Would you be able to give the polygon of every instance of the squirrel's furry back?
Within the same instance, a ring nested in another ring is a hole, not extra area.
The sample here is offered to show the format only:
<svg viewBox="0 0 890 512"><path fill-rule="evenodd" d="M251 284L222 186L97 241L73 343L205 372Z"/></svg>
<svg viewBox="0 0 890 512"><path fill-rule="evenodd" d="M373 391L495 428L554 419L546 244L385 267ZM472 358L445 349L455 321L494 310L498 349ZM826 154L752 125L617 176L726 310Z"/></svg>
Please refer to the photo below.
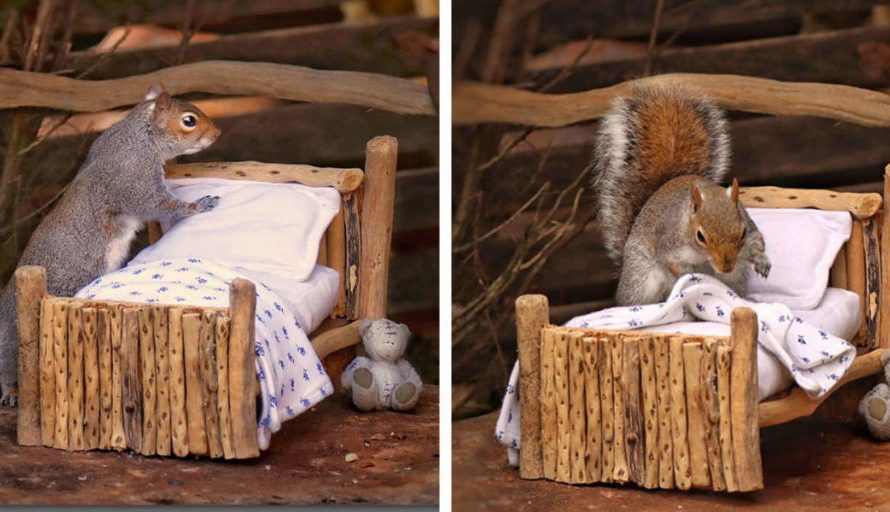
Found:
<svg viewBox="0 0 890 512"><path fill-rule="evenodd" d="M599 220L605 246L610 255L619 265L622 261L624 246L636 217L646 202L659 187L671 179L683 175L698 175L720 183L730 164L730 148L727 124L723 111L708 99L693 95L677 86L636 88L631 95L616 99L611 109L603 118L596 136L593 159L594 189Z"/></svg>

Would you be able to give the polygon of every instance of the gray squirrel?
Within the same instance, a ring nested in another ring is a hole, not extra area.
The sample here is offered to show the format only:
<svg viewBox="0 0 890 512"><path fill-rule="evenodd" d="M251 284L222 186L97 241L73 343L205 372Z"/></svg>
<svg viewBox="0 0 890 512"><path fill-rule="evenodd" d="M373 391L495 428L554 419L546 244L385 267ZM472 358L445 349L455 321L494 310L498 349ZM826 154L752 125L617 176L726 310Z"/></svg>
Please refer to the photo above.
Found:
<svg viewBox="0 0 890 512"><path fill-rule="evenodd" d="M620 306L663 302L679 277L692 271L712 275L741 295L745 295L751 269L767 278L771 267L762 235L739 202L737 180L728 189L717 185L723 180L730 162L730 148L727 123L723 112L709 100L691 95L677 85L635 89L630 96L617 99L602 121L596 138L592 163L598 215L605 246L611 257L621 268L616 300Z"/></svg>
<svg viewBox="0 0 890 512"><path fill-rule="evenodd" d="M48 293L59 296L71 296L98 277L121 267L127 257L132 239L146 221L178 218L212 210L217 204L220 197L206 196L193 203L184 202L171 194L164 183L164 163L179 155L196 153L212 144L221 132L203 112L192 104L171 98L160 85L152 85L143 103L137 104L126 117L106 130L93 142L86 159L67 190L34 232L17 265L38 265L46 268ZM18 338L14 280L10 280L0 298L0 405L16 406L17 356Z"/></svg>

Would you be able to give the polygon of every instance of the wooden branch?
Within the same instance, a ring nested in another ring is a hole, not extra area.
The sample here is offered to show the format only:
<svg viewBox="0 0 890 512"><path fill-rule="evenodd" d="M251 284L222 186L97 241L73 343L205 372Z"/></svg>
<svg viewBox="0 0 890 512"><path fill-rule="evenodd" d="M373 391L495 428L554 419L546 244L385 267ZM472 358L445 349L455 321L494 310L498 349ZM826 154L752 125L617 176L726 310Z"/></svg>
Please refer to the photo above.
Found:
<svg viewBox="0 0 890 512"><path fill-rule="evenodd" d="M347 347L359 344L361 339L358 327L360 322L358 320L341 327L332 329L312 338L311 343L318 356L322 360L332 353Z"/></svg>
<svg viewBox="0 0 890 512"><path fill-rule="evenodd" d="M883 93L848 86L818 83L782 82L761 78L736 75L713 75L674 73L638 79L609 87L577 93L547 95L504 86L461 81L453 86L453 124L458 125L485 123L509 123L532 126L561 126L599 118L609 109L614 98L629 94L632 88L679 84L706 94L722 107L732 110L778 115L814 115L867 126L890 126L890 97Z"/></svg>
<svg viewBox="0 0 890 512"><path fill-rule="evenodd" d="M549 323L549 310L547 297L542 295L523 295L515 300L516 326L520 373L519 382L520 407L523 412L521 418L522 443L520 451L520 476L524 479L537 479L543 477L543 462L541 450L541 362L540 357L542 328Z"/></svg>
<svg viewBox="0 0 890 512"><path fill-rule="evenodd" d="M366 151L365 178L361 216L361 242L360 251L361 271L359 276L358 299L358 313L361 318L376 319L386 315L387 307L387 292L393 218L398 145L397 139L390 136L380 136L368 141Z"/></svg>
<svg viewBox="0 0 890 512"><path fill-rule="evenodd" d="M316 167L308 165L280 164L247 161L245 162L214 162L183 164L170 163L165 166L166 179L199 178L220 178L224 179L258 181L273 183L296 183L316 187L330 186L342 193L348 193L354 191L361 185L364 175L361 169L355 168L344 169Z"/></svg>
<svg viewBox="0 0 890 512"><path fill-rule="evenodd" d="M744 206L758 208L817 208L822 210L847 211L859 220L871 217L880 210L883 200L881 195L876 193L861 193L839 192L828 190L798 189L767 186L763 187L744 187L739 189L739 196Z"/></svg>
<svg viewBox="0 0 890 512"><path fill-rule="evenodd" d="M760 428L781 424L813 414L816 410L829 396L849 382L880 373L884 370L880 358L885 349L877 349L856 358L843 376L833 388L826 394L816 399L811 399L803 389L795 387L788 396L775 400L760 403L758 407L758 424Z"/></svg>
<svg viewBox="0 0 890 512"><path fill-rule="evenodd" d="M251 281L239 278L234 280L230 286L230 312L228 376L232 441L236 458L250 458L259 456L257 436L256 397L256 377L254 346L255 332L256 288Z"/></svg>
<svg viewBox="0 0 890 512"><path fill-rule="evenodd" d="M253 95L274 97L288 100L321 103L346 103L405 114L436 115L433 104L425 86L408 80L377 74L346 71L327 71L274 63L222 61L205 61L166 68L147 74L101 81L79 80L50 74L32 73L9 69L0 69L0 109L28 106L49 108L68 111L101 111L142 102L150 85L161 82L171 95L199 92L228 95Z"/></svg>
<svg viewBox="0 0 890 512"><path fill-rule="evenodd" d="M40 336L39 319L41 308L41 301L46 294L46 272L44 268L33 266L23 266L16 270L15 279L19 337L18 352L18 387L19 399L17 419L17 441L20 446L41 446L40 399Z"/></svg>
<svg viewBox="0 0 890 512"><path fill-rule="evenodd" d="M757 348L757 336L759 324L755 312L748 308L735 308L731 315L731 333L732 353L730 378L731 382L730 400L731 406L732 444L738 490L744 492L762 489L763 485L759 430L755 413L758 401Z"/></svg>

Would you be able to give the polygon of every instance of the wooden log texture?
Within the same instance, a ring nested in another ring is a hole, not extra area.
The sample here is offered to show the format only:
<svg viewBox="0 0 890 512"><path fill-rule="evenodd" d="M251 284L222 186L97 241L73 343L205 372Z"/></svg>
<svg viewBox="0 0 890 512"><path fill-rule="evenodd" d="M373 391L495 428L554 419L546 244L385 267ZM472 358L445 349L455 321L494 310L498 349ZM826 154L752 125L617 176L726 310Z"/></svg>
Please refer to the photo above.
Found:
<svg viewBox="0 0 890 512"><path fill-rule="evenodd" d="M640 339L625 339L623 343L623 368L621 376L621 386L624 397L624 410L625 446L629 480L642 486L645 482L646 465L644 421L644 411L641 396L641 382Z"/></svg>
<svg viewBox="0 0 890 512"><path fill-rule="evenodd" d="M203 395L202 391L200 345L201 315L197 313L184 313L182 317L182 333L184 349L184 369L186 377L185 391L186 397L188 452L194 455L206 455L208 451L208 446L203 405Z"/></svg>
<svg viewBox="0 0 890 512"><path fill-rule="evenodd" d="M701 365L703 353L701 340L682 344L685 379L689 453L692 486L698 488L705 488L711 486L710 473L708 462L707 443L701 385Z"/></svg>
<svg viewBox="0 0 890 512"><path fill-rule="evenodd" d="M172 443L171 432L170 391L169 339L168 334L168 309L163 307L155 307L152 312L154 347L155 351L157 403L156 412L157 427L156 450L157 455L167 456L171 454Z"/></svg>
<svg viewBox="0 0 890 512"><path fill-rule="evenodd" d="M736 476L739 490L745 492L763 489L763 484L759 430L757 417L758 391L757 358L757 334L759 330L756 315L753 310L746 308L735 308L732 313L731 323L733 344L731 375L732 438Z"/></svg>
<svg viewBox="0 0 890 512"><path fill-rule="evenodd" d="M564 328L558 330L555 338L554 359L554 382L556 402L557 422L557 451L556 482L572 483L571 466L571 419L569 411L570 396L569 391L569 332Z"/></svg>
<svg viewBox="0 0 890 512"><path fill-rule="evenodd" d="M123 420L126 447L136 452L142 452L143 430L142 399L142 380L140 376L140 327L139 310L131 307L122 309L122 331L120 352L121 356L121 368Z"/></svg>
<svg viewBox="0 0 890 512"><path fill-rule="evenodd" d="M126 365L123 338L123 308L118 305L114 305L109 308L110 335L111 343L111 384L112 388L111 439L111 448L119 451L127 448L127 437L125 425L124 383L126 379L124 370Z"/></svg>
<svg viewBox="0 0 890 512"><path fill-rule="evenodd" d="M865 251L864 247L863 224L860 220L854 219L849 240L846 245L846 252L847 260L846 264L848 289L860 296L860 326L858 332L851 341L858 346L864 346L866 329L866 306L867 302L866 291Z"/></svg>
<svg viewBox="0 0 890 512"><path fill-rule="evenodd" d="M142 388L142 444L140 452L144 455L155 455L157 443L157 365L155 355L155 345L153 329L152 308L147 306L139 307L138 319Z"/></svg>
<svg viewBox="0 0 890 512"><path fill-rule="evenodd" d="M227 459L235 459L235 451L232 442L232 436L229 397L228 368L229 322L229 318L227 312L218 312L216 318L215 348L216 376L218 384L217 397L218 416L219 420L220 440L223 456Z"/></svg>
<svg viewBox="0 0 890 512"><path fill-rule="evenodd" d="M197 92L227 95L266 96L287 100L321 103L347 103L404 114L418 114L435 115L435 109L426 87L408 80L384 75L345 71L324 71L302 67L260 62L244 62L213 60L169 67L150 73L111 80L79 80L62 76L6 69L0 77L0 108L41 107L67 111L96 112L142 102L151 84L162 83L171 96ZM232 76L242 76L242 80L234 81L226 79Z"/></svg>
<svg viewBox="0 0 890 512"><path fill-rule="evenodd" d="M671 407L670 411L673 454L674 478L678 489L687 490L691 487L691 473L689 456L688 433L688 425L686 413L685 374L684 372L683 345L684 338L677 336L670 336L670 391Z"/></svg>
<svg viewBox="0 0 890 512"><path fill-rule="evenodd" d="M199 341L200 370L202 401L208 445L208 455L212 458L218 458L223 456L223 452L220 435L218 404L218 385L215 336L216 330L216 316L215 312L203 311L201 318L201 323Z"/></svg>
<svg viewBox="0 0 890 512"><path fill-rule="evenodd" d="M361 185L364 174L360 168L340 168L318 167L306 165L268 163L246 161L244 162L207 162L182 164L170 163L165 166L166 179L201 178L207 177L234 180L260 181L270 183L297 183L314 187L332 187L343 193L353 192Z"/></svg>
<svg viewBox="0 0 890 512"><path fill-rule="evenodd" d="M587 468L587 449L586 432L587 434L584 358L583 343L584 333L580 331L573 331L568 334L568 344L569 418L569 439L571 478L571 483L591 483Z"/></svg>
<svg viewBox="0 0 890 512"><path fill-rule="evenodd" d="M846 254L846 243L840 249L830 270L830 285L837 288L848 289L847 280L847 274L846 263L847 259Z"/></svg>
<svg viewBox="0 0 890 512"><path fill-rule="evenodd" d="M601 481L602 473L601 469L602 461L602 434L599 380L598 374L600 370L598 340L592 336L583 337L586 415L587 472L591 482Z"/></svg>
<svg viewBox="0 0 890 512"><path fill-rule="evenodd" d="M346 251L345 218L344 206L341 204L340 210L330 224L326 232L328 261L330 267L336 270L339 274L339 281L337 295L337 302L329 317L332 318L344 318L346 314L346 288L345 284L346 276Z"/></svg>
<svg viewBox="0 0 890 512"><path fill-rule="evenodd" d="M602 422L602 437L603 441L602 458L602 482L612 482L615 465L615 433L614 410L614 387L612 353L608 336L600 334L598 338L598 345L599 351L598 358L600 363L599 376L600 405Z"/></svg>
<svg viewBox="0 0 890 512"><path fill-rule="evenodd" d="M644 434L645 469L641 485L648 489L659 488L659 427L657 395L657 385L655 364L656 350L656 340L654 336L646 336L639 341L639 353L641 380L641 392Z"/></svg>
<svg viewBox="0 0 890 512"><path fill-rule="evenodd" d="M545 94L521 90L507 86L458 81L453 87L453 123L457 125L485 123L507 123L532 126L563 126L601 117L610 107L614 98L628 94L632 88L679 84L706 94L719 105L727 109L764 114L783 115L813 115L868 126L890 126L890 100L882 93L848 86L817 83L787 82L737 75L713 75L682 73L672 73L628 81L612 86L578 93L556 94Z"/></svg>
<svg viewBox="0 0 890 512"><path fill-rule="evenodd" d="M609 348L611 352L612 382L614 395L613 402L613 423L614 435L613 440L614 450L613 454L614 460L612 478L614 482L623 483L629 481L629 472L626 445L625 428L625 406L626 400L623 383L624 361L624 347L625 339L623 335L609 333Z"/></svg>
<svg viewBox="0 0 890 512"><path fill-rule="evenodd" d="M113 426L112 418L113 414L113 390L112 386L113 376L113 367L111 332L111 313L107 306L97 310L97 339L98 351L100 404L99 415L99 437L98 448L105 450L111 449L111 445Z"/></svg>
<svg viewBox="0 0 890 512"><path fill-rule="evenodd" d="M83 450L93 450L99 448L101 397L100 392L99 353L97 333L98 329L98 318L96 309L92 307L84 307L82 311L83 337L84 388L85 392L84 399L84 418L83 422L84 436Z"/></svg>
<svg viewBox="0 0 890 512"><path fill-rule="evenodd" d="M557 397L555 381L555 368L556 328L549 327L542 330L542 341L540 350L541 370L541 440L543 475L545 479L556 480L558 455L557 440Z"/></svg>
<svg viewBox="0 0 890 512"><path fill-rule="evenodd" d="M362 267L359 279L358 312L361 318L379 318L386 315L388 277L392 234L392 228L395 188L395 174L397 163L398 143L395 138L388 136L379 136L369 141L366 148L365 179L363 190L361 218L361 243L360 250Z"/></svg>
<svg viewBox="0 0 890 512"><path fill-rule="evenodd" d="M184 55L184 62L194 62L225 58L241 61L256 61L275 62L329 69L344 69L382 73L389 75L408 76L423 75L425 62L412 56L397 43L401 33L417 31L428 33L435 30L437 20L412 17L388 17L369 23L350 24L341 23L279 29L226 36L210 41L190 43ZM95 79L133 75L167 67L178 60L180 53L178 46L118 50L110 55L75 52L71 53L76 73L92 67L90 78ZM283 83L298 77L284 77L266 76L270 84ZM225 81L225 74L217 79Z"/></svg>
<svg viewBox="0 0 890 512"><path fill-rule="evenodd" d="M547 297L542 295L522 295L515 301L516 315L516 328L519 359L519 397L522 414L520 419L522 445L520 452L520 476L525 479L537 479L543 477L543 462L541 450L541 342L541 331L549 322L549 307Z"/></svg>
<svg viewBox="0 0 890 512"><path fill-rule="evenodd" d="M18 403L16 436L18 444L24 446L38 446L42 444L40 413L41 404L40 397L40 321L41 301L46 294L46 270L40 267L24 266L18 268L15 273L16 301L18 324L18 365L17 370L18 384Z"/></svg>
<svg viewBox="0 0 890 512"><path fill-rule="evenodd" d="M186 383L186 372L184 360L183 312L182 308L169 308L168 313L168 345L169 355L168 359L170 370L170 404L171 446L172 452L178 457L185 457L189 454L188 421L186 409L187 398Z"/></svg>
<svg viewBox="0 0 890 512"><path fill-rule="evenodd" d="M890 216L884 211L880 228L879 247L881 260L880 277L880 290L886 291L880 296L879 305L879 325L877 339L877 345L881 348L890 348L890 295L890 249ZM883 197L890 199L890 164L885 168L883 180Z"/></svg>
<svg viewBox="0 0 890 512"><path fill-rule="evenodd" d="M877 215L863 221L863 228L866 284L865 291L865 308L866 314L865 321L866 333L864 345L869 350L878 347L879 341L878 336L880 320L881 295L881 272L880 233L880 224Z"/></svg>
<svg viewBox="0 0 890 512"><path fill-rule="evenodd" d="M53 300L52 306L53 312L53 353L55 372L55 431L53 447L67 450L69 446L68 423L68 396L67 383L68 373L67 344L68 330L67 326L68 314L68 303L61 301Z"/></svg>
<svg viewBox="0 0 890 512"><path fill-rule="evenodd" d="M712 338L707 338L703 343L703 351L701 365L701 384L703 420L707 442L707 451L709 471L712 488L716 491L722 491L726 489L720 445L720 418L719 399L717 393L717 355L718 341Z"/></svg>
<svg viewBox="0 0 890 512"><path fill-rule="evenodd" d="M343 195L343 204L345 219L346 253L345 289L346 303L346 319L354 320L359 318L359 283L363 270L361 266L361 240L362 234L359 205L360 201L358 192Z"/></svg>
<svg viewBox="0 0 890 512"><path fill-rule="evenodd" d="M731 397L731 374L732 348L722 343L717 347L717 391L719 414L719 440L721 451L721 458L726 489L729 492L735 492L739 490L736 476L734 459Z"/></svg>
<svg viewBox="0 0 890 512"><path fill-rule="evenodd" d="M69 305L68 316L68 414L69 450L84 450L84 391L83 378L84 374L83 357L83 346L82 303L73 302Z"/></svg>
<svg viewBox="0 0 890 512"><path fill-rule="evenodd" d="M232 439L237 459L258 457L256 406L256 397L255 393L256 381L255 358L254 354L256 294L254 284L247 280L235 279L230 286L230 327L229 350L229 386L232 426Z"/></svg>
<svg viewBox="0 0 890 512"><path fill-rule="evenodd" d="M55 440L55 400L56 396L55 381L55 370L53 336L54 327L53 314L53 302L51 298L45 297L40 302L39 346L40 378L39 396L40 400L40 425L41 441L43 446L52 447Z"/></svg>
<svg viewBox="0 0 890 512"><path fill-rule="evenodd" d="M673 444L672 433L671 374L670 341L666 336L653 336L655 343L656 401L657 399L659 462L659 488L670 489L675 487Z"/></svg>
<svg viewBox="0 0 890 512"><path fill-rule="evenodd" d="M865 219L873 216L880 210L882 203L882 198L880 194L872 193L863 193L841 192L826 190L814 190L764 186L760 187L742 187L739 191L739 199L745 207L766 208L817 208L821 210L838 211L848 211L858 219Z"/></svg>

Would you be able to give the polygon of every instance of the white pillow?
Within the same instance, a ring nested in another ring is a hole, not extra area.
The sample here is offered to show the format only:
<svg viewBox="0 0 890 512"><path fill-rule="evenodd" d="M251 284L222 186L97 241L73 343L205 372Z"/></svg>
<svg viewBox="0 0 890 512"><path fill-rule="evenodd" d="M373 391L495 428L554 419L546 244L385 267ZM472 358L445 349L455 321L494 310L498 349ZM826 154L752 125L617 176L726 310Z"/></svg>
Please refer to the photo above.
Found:
<svg viewBox="0 0 890 512"><path fill-rule="evenodd" d="M173 194L185 201L194 201L206 195L220 196L219 204L211 211L184 218L171 227L164 225L165 233L161 239L138 254L131 263L137 264L162 259L201 257L231 268L241 267L272 274L287 274L300 281L308 278L316 262L321 238L327 227L339 210L341 197L335 189L326 187L312 187L296 184L278 184L208 178L166 181Z"/></svg>
<svg viewBox="0 0 890 512"><path fill-rule="evenodd" d="M330 314L337 302L339 289L339 273L335 270L326 266L316 265L307 279L303 280L296 279L286 274L270 274L239 267L234 270L255 282L259 287L261 282L267 286L282 299L297 318L307 335L314 331Z"/></svg>
<svg viewBox="0 0 890 512"><path fill-rule="evenodd" d="M772 267L768 280L752 272L749 282L748 297L756 302L778 302L798 310L813 309L820 303L827 287L830 270L839 250L850 237L852 222L850 214L846 212L824 211L809 209L770 209L748 208L748 213L763 234Z"/></svg>

